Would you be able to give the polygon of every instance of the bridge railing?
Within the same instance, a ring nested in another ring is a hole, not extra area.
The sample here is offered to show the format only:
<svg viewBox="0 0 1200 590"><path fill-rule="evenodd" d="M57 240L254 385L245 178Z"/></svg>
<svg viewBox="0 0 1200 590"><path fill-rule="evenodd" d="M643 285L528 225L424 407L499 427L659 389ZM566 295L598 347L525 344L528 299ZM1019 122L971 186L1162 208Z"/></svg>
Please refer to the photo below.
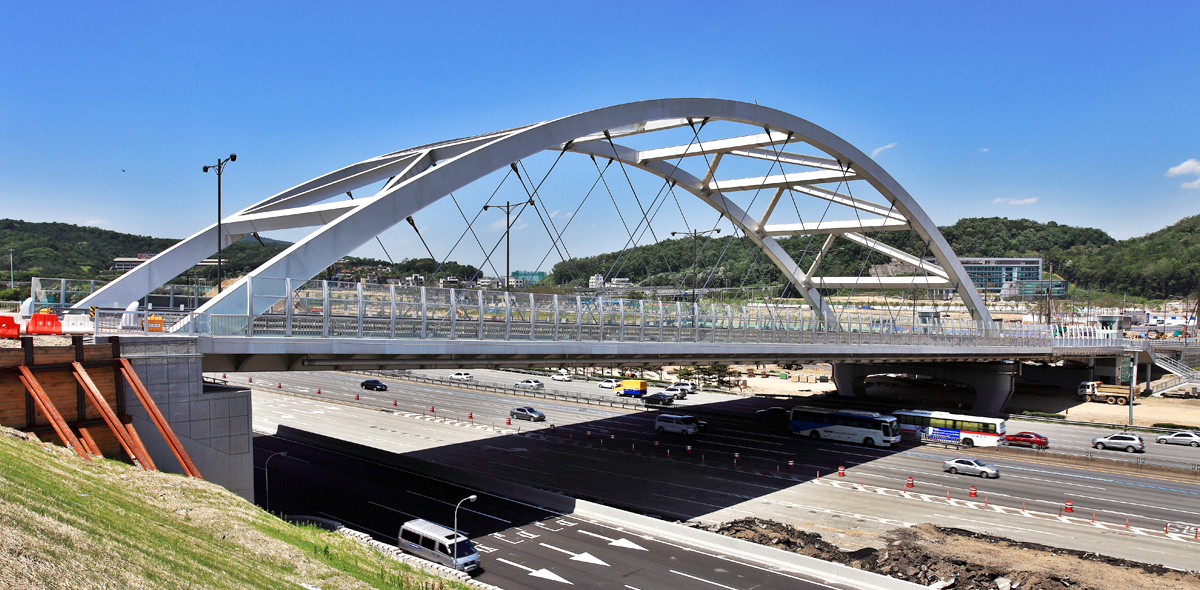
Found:
<svg viewBox="0 0 1200 590"><path fill-rule="evenodd" d="M253 337L299 337L421 340L632 342L845 345L997 346L1012 347L1049 346L1052 331L1044 326L1007 326L937 317L906 317L873 313L844 313L828 318L801 306L702 304L675 301L623 299L584 295L568 295L327 282L255 278L245 301L247 314L209 314L157 310L133 312L97 310L97 333L154 332Z"/></svg>

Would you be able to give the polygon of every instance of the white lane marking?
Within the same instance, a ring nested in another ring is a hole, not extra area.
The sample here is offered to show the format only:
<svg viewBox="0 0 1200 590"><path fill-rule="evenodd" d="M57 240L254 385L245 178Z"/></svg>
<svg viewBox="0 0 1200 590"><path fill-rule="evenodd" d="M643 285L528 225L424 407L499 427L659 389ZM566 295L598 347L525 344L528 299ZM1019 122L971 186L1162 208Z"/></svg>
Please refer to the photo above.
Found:
<svg viewBox="0 0 1200 590"><path fill-rule="evenodd" d="M1147 505L1131 502L1109 499L1111 498L1099 498L1079 495L1080 498L1092 499L1140 507L1161 509L1194 515L1200 515L1200 512L1195 512L1177 509L1164 506L1155 506Z"/></svg>
<svg viewBox="0 0 1200 590"><path fill-rule="evenodd" d="M461 507L462 510L497 520L511 525L511 522L507 520L478 511L465 507ZM445 501L412 491L408 489L408 493L436 502L446 505L454 505L453 503Z"/></svg>
<svg viewBox="0 0 1200 590"><path fill-rule="evenodd" d="M582 562L605 566L610 565L586 552L582 553L576 553L563 549L544 543L538 543L542 546L571 556L570 560L580 561Z"/></svg>
<svg viewBox="0 0 1200 590"><path fill-rule="evenodd" d="M959 520L990 526L996 526L1014 529L1029 532L1037 533L1057 537L1062 535L1048 532L1002 524L988 522L947 515L939 515L935 514L934 516Z"/></svg>
<svg viewBox="0 0 1200 590"><path fill-rule="evenodd" d="M753 514L753 512L738 509L689 499L670 496L655 493L651 495L671 500L685 502L720 509L727 509L732 511L745 513L748 514Z"/></svg>
<svg viewBox="0 0 1200 590"><path fill-rule="evenodd" d="M626 588L630 590L641 590L639 589L629 585L625 585L625 589Z"/></svg>
<svg viewBox="0 0 1200 590"><path fill-rule="evenodd" d="M647 549L636 544L624 538L618 539L614 539L584 530L580 529L577 532L590 536L604 540L609 541L609 545L619 547L638 550L647 551Z"/></svg>
<svg viewBox="0 0 1200 590"><path fill-rule="evenodd" d="M369 504L374 505L378 507L414 518L421 518L413 514L408 513L392 507L377 503L373 501L369 501ZM464 534L463 530L459 529L459 534Z"/></svg>
<svg viewBox="0 0 1200 590"><path fill-rule="evenodd" d="M739 589L729 586L688 574L674 570L667 570L673 573L679 575L709 584L722 588L729 590L739 590Z"/></svg>
<svg viewBox="0 0 1200 590"><path fill-rule="evenodd" d="M502 558L497 558L497 561L519 568L528 572L530 576L536 577L573 585L571 582L544 568L536 570Z"/></svg>

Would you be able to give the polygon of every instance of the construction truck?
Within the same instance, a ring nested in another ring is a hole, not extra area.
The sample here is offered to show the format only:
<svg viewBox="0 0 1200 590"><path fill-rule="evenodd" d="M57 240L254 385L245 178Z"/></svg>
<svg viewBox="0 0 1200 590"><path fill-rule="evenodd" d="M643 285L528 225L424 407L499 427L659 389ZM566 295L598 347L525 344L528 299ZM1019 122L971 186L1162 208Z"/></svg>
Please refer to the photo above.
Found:
<svg viewBox="0 0 1200 590"><path fill-rule="evenodd" d="M1112 385L1108 385L1098 381L1085 381L1080 384L1077 391L1078 397L1090 402L1105 402L1109 404L1126 405L1129 401L1130 390L1128 386ZM1139 385L1134 391L1140 391L1141 387Z"/></svg>
<svg viewBox="0 0 1200 590"><path fill-rule="evenodd" d="M641 397L647 393L648 382L644 380L633 380L623 380L613 389L617 396Z"/></svg>

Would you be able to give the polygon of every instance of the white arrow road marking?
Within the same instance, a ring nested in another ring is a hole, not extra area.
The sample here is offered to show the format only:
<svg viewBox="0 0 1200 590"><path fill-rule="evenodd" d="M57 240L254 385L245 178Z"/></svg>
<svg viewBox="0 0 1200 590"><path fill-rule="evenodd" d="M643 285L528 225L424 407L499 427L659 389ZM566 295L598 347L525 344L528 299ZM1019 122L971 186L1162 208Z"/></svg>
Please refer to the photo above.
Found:
<svg viewBox="0 0 1200 590"><path fill-rule="evenodd" d="M737 590L739 589L729 586L725 585L712 581L701 578L696 576L673 570L668 570L672 573L679 575L709 584L722 588L729 590Z"/></svg>
<svg viewBox="0 0 1200 590"><path fill-rule="evenodd" d="M532 576L573 585L571 582L544 568L537 570L512 562L502 558L498 558L497 561L513 566L526 571Z"/></svg>
<svg viewBox="0 0 1200 590"><path fill-rule="evenodd" d="M578 530L580 533L604 540L609 541L609 545L626 548L645 551L648 550L624 538L618 539L614 539L584 530Z"/></svg>
<svg viewBox="0 0 1200 590"><path fill-rule="evenodd" d="M559 552L573 556L569 559L594 564L598 565L607 566L610 565L586 552L578 554L544 543L539 543L540 545Z"/></svg>

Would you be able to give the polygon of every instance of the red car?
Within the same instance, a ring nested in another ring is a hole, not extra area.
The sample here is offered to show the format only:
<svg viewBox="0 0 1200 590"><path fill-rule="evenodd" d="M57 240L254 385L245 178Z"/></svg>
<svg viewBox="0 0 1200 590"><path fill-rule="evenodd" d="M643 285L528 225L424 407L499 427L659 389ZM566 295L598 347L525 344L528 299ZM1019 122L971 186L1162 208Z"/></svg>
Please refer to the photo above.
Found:
<svg viewBox="0 0 1200 590"><path fill-rule="evenodd" d="M1004 435L1004 444L1015 446L1023 446L1030 447L1034 449L1041 449L1049 447L1048 439L1041 435L1031 432L1018 432L1020 433Z"/></svg>

